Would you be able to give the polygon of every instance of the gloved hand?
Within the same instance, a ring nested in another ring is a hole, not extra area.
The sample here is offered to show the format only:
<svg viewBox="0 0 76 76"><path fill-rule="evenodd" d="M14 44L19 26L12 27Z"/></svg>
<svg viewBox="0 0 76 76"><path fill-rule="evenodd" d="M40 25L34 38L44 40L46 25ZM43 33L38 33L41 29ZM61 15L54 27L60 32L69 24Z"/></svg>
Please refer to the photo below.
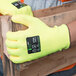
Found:
<svg viewBox="0 0 76 76"><path fill-rule="evenodd" d="M15 63L21 63L29 61L43 57L48 55L49 54L59 51L63 50L61 49L65 49L69 48L70 44L69 33L69 31L66 25L64 24L63 24L60 26L56 26L52 28L49 27L44 23L37 18L31 16L17 15L15 16L13 16L12 19L13 22L23 24L29 27L27 30L15 32L8 32L6 36L7 36L6 44L8 53L10 56L10 60Z"/></svg>
<svg viewBox="0 0 76 76"><path fill-rule="evenodd" d="M0 0L0 13L4 15L12 15L21 14L33 16L32 11L30 6L20 2L17 1L19 0Z"/></svg>

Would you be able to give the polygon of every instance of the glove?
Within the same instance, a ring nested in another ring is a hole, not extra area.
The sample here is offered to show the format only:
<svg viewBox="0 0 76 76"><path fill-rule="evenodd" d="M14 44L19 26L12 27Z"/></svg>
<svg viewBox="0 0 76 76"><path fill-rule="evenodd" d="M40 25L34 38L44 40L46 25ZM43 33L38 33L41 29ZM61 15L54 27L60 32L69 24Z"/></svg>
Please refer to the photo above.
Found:
<svg viewBox="0 0 76 76"><path fill-rule="evenodd" d="M52 28L49 27L44 23L37 18L30 16L20 15L16 15L12 17L12 21L16 23L19 23L25 25L29 27L27 30L14 32L8 32L6 36L7 37L6 44L8 53L10 56L10 60L15 63L21 63L37 59L48 55L49 54L59 51L63 50L61 49L65 49L69 48L70 44L69 33L69 31L66 25L64 24L63 24L60 26L56 26Z"/></svg>
<svg viewBox="0 0 76 76"><path fill-rule="evenodd" d="M20 2L17 0L0 0L0 13L4 15L12 15L21 14L33 16L32 11L30 6Z"/></svg>

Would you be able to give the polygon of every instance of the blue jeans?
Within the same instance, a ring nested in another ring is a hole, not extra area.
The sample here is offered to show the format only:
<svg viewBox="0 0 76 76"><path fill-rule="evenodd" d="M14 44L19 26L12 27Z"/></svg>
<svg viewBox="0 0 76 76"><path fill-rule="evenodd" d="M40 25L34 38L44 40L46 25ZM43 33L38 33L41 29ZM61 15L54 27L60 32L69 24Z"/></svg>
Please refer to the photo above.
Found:
<svg viewBox="0 0 76 76"><path fill-rule="evenodd" d="M0 76L3 76L3 70L1 58L0 60Z"/></svg>
<svg viewBox="0 0 76 76"><path fill-rule="evenodd" d="M76 74L76 66L72 68L73 69L68 70L55 73L48 75L49 76L71 76L75 74Z"/></svg>

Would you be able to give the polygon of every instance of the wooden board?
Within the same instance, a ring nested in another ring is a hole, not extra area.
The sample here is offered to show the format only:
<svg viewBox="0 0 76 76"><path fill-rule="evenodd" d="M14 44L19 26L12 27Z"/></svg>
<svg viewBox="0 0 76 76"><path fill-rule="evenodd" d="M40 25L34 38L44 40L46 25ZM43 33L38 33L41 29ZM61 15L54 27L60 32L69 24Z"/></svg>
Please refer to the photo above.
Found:
<svg viewBox="0 0 76 76"><path fill-rule="evenodd" d="M0 25L0 56L1 58L2 51L1 51L2 39L1 27L1 24ZM1 23L1 20L0 22Z"/></svg>
<svg viewBox="0 0 76 76"><path fill-rule="evenodd" d="M43 58L39 59L35 61L31 64L30 65L26 65L24 68L26 69L22 71L21 72L21 76L26 76L24 75L29 76L31 76L29 75L34 76L39 76L37 75L42 76L46 76L46 75L54 72L60 69L65 67L74 63L76 63L76 46L71 47L70 49L60 52L55 53ZM31 70L32 70L32 71L31 72Z"/></svg>
<svg viewBox="0 0 76 76"><path fill-rule="evenodd" d="M53 7L48 8L41 10L37 10L33 12L34 14L34 16L39 17L46 17L47 16L56 14L65 12L75 10L76 8L76 2L72 2L74 3L65 4L61 6Z"/></svg>
<svg viewBox="0 0 76 76"><path fill-rule="evenodd" d="M29 75L34 76L44 76L50 73L52 73L62 68L72 64L76 62L76 45L74 45L71 47L70 48L70 49L60 52L55 53L45 57L29 62L28 62L21 64L14 64L10 61L9 61L7 57L9 57L6 50L5 41L6 37L6 33L8 30L13 31L22 30L27 28L19 24L12 23L10 19L11 18L7 16L3 16L1 17L0 18L0 22L1 20L0 24L2 31L1 30L2 34L1 32L3 39L3 49L1 50L4 50L4 57L3 64L4 62L4 61L9 63L5 64L7 65L5 66L4 64L4 76L31 76ZM36 13L36 11L34 11L34 15L37 17L38 17L44 22L50 26L59 25L63 23L67 24L68 23L74 20L76 20L76 10L74 6L76 6L76 3L72 3L74 4L70 4L70 5L68 3L68 6L66 5L60 6L56 8L58 9L56 10L61 12L57 12L55 14L51 13L53 14L48 14L50 13L49 10L51 9L51 10L53 9L53 13L54 11L55 13L56 7L55 8L51 8L47 10L46 8L43 12L43 10L41 10L37 11L40 13L41 12L44 14L43 17ZM64 12L59 10L61 10L61 8L65 8L65 10ZM73 10L71 10L67 11L66 7L67 8L69 9L71 7ZM45 15L45 10L46 11L49 11L46 14L48 15ZM8 74L5 73L6 70L8 70ZM10 68L10 70L8 69L9 67ZM7 67L6 66L8 66L8 67L7 69ZM67 7L69 6L70 6L70 7Z"/></svg>

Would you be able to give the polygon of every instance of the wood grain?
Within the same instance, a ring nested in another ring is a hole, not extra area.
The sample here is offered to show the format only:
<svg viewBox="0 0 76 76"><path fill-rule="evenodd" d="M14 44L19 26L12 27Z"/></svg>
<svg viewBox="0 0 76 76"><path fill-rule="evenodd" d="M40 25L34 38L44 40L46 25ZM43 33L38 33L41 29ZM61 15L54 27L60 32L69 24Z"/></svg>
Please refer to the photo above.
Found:
<svg viewBox="0 0 76 76"><path fill-rule="evenodd" d="M57 14L60 13L61 13L74 10L76 9L76 2L72 2L74 3L65 4L61 6L53 7L48 8L40 10L37 10L33 12L34 14L34 16L39 17L44 17Z"/></svg>
<svg viewBox="0 0 76 76"><path fill-rule="evenodd" d="M24 27L24 26L20 24L12 23L10 17L6 16L2 16L1 18L0 16L0 22L1 20L0 25L1 33L0 33L1 35L1 42L3 38L3 41L1 45L0 43L0 46L3 45L2 48L2 50L5 50L1 52L3 53L3 63L5 64L4 67L4 75L7 76L45 76L50 73L52 73L60 69L72 64L76 62L76 45L74 45L71 47L70 48L70 49L60 52L55 53L45 57L29 62L28 62L21 64L14 64L9 60L9 56L6 50L5 42L6 38L6 34L9 30L12 31L24 30L28 28L26 27ZM53 8L50 8L43 10L34 11L34 16L38 17L49 26L53 27L54 25L58 25L58 26L62 24L63 23L67 24L68 23L74 20L76 20L76 3L71 3L73 4L69 4ZM6 75L6 71L8 72Z"/></svg>
<svg viewBox="0 0 76 76"><path fill-rule="evenodd" d="M54 72L62 68L67 67L67 66L72 64L75 63L76 63L76 46L71 47L70 49L60 52L55 53L43 58L39 59L35 61L33 61L33 63L29 65L26 65L24 70L21 71L21 76L26 76L24 75L29 76L31 76L29 75L34 76L46 76L46 75Z"/></svg>

